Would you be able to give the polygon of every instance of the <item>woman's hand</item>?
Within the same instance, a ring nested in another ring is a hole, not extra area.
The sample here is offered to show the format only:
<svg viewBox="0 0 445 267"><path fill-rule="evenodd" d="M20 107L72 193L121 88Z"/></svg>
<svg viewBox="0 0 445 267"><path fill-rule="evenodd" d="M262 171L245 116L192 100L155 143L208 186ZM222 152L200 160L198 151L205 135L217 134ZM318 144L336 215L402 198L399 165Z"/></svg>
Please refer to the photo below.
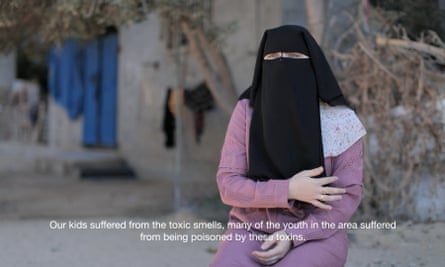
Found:
<svg viewBox="0 0 445 267"><path fill-rule="evenodd" d="M341 194L345 194L346 190L342 188L332 187L325 186L337 180L338 178L334 176L319 178L311 178L318 175L320 175L323 171L323 167L319 167L314 169L302 171L296 174L290 178L289 185L289 191L288 193L289 199L293 199L309 203L319 208L324 209L332 209L332 207L324 202L334 201L342 198Z"/></svg>
<svg viewBox="0 0 445 267"><path fill-rule="evenodd" d="M261 247L262 251L253 251L252 254L256 260L260 263L264 265L270 265L274 264L283 258L287 253L290 250L292 242L287 234L282 230L281 230L274 233L267 238L268 239L262 243Z"/></svg>

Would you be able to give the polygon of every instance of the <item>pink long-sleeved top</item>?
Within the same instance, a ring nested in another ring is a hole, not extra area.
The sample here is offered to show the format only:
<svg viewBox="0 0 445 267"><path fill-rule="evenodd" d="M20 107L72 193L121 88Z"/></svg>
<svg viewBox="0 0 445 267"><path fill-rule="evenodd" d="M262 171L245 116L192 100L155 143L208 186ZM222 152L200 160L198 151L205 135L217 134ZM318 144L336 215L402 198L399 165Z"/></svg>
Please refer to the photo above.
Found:
<svg viewBox="0 0 445 267"><path fill-rule="evenodd" d="M322 221L333 223L347 222L356 210L361 200L363 167L362 158L362 133L353 136L354 140L348 140L347 136L351 131L344 131L346 137L340 137L338 142L349 142L339 155L330 155L326 151L333 150L325 147L325 169L327 176L336 176L340 178L332 184L332 186L345 188L346 192L341 200L330 202L332 210L323 210L307 204L288 199L289 180L276 180L272 179L265 182L257 182L246 177L248 166L248 151L250 123L253 109L249 106L248 100L239 100L233 112L227 130L226 135L221 153L221 157L216 177L219 191L223 203L232 206L229 221L234 222L264 222L262 228L255 230L267 233L271 233L279 230L266 227L266 221L278 222L282 225L289 223L303 222L311 226L315 222L321 226ZM338 229L325 229L309 227L305 227L298 229L285 229L289 235L304 235L304 240L293 239L294 247L308 241L330 238ZM340 126L331 124L332 131L327 126L323 127L322 119L322 134L324 143L330 143L325 138L336 138L335 130L339 130ZM364 132L364 128L358 130ZM359 122L359 126L363 127Z"/></svg>

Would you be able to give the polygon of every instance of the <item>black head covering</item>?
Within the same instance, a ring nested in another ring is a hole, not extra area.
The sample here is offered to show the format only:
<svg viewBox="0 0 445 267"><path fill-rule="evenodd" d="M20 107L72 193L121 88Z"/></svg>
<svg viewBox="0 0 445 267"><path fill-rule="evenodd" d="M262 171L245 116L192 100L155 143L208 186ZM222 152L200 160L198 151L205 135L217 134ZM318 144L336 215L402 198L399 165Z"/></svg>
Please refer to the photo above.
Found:
<svg viewBox="0 0 445 267"><path fill-rule="evenodd" d="M252 179L262 181L272 179L286 179L303 170L324 166L324 161L320 121L319 100L327 103L332 106L339 105L348 105L322 51L310 33L304 27L287 25L265 31L260 44L255 67L254 76L251 86L241 95L240 99L249 98L253 111L251 123L249 142L249 168L247 176ZM307 55L309 59L280 58L269 60L263 60L264 55L275 52L299 52Z"/></svg>

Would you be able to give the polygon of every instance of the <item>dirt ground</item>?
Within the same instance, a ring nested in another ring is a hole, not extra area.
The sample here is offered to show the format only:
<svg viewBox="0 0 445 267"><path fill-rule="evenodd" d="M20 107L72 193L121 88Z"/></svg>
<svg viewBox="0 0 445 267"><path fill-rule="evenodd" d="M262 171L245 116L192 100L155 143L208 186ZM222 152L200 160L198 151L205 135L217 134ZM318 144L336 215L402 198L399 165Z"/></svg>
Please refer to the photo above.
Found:
<svg viewBox="0 0 445 267"><path fill-rule="evenodd" d="M2 266L65 266L69 267L82 266L135 266L208 266L217 248L218 241L203 241L191 242L190 238L215 235L221 230L200 229L171 229L168 222L209 222L210 228L215 225L209 210L192 209L175 211L172 204L173 192L171 183L155 180L113 180L95 181L81 180L53 175L36 174L23 167L12 167L13 164L25 164L12 159L0 150L0 261ZM444 248L445 234L445 222L417 223L409 222L397 222L396 230L351 230L349 235L351 240L347 267L365 266L444 266L445 258ZM125 224L126 229L90 229L94 225L99 225L107 222ZM165 223L166 229L153 229L154 221L159 228ZM133 229L129 229L130 220L134 225ZM54 229L62 228L63 222L65 229ZM157 236L162 240L155 240Z"/></svg>

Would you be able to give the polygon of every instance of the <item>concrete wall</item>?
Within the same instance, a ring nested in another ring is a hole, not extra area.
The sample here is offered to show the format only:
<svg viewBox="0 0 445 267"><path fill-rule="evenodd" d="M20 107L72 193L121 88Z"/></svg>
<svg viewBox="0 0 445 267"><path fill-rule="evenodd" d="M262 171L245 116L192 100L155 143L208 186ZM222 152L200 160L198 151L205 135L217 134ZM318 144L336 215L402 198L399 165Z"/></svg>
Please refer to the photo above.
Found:
<svg viewBox="0 0 445 267"><path fill-rule="evenodd" d="M237 26L236 30L227 36L223 50L227 57L238 92L241 92L249 86L252 80L253 71L258 47L263 33L265 29L279 26L282 22L281 11L281 1L255 0L257 1L245 0L240 1L234 0L218 0L214 2L214 22L219 25L224 25L231 22L235 22Z"/></svg>
<svg viewBox="0 0 445 267"><path fill-rule="evenodd" d="M282 0L282 20L283 24L293 24L300 25L306 27L307 27L307 21L305 5L305 0Z"/></svg>
<svg viewBox="0 0 445 267"><path fill-rule="evenodd" d="M55 99L50 96L48 100L48 144L50 147L63 149L70 150L80 150L82 147L82 119L81 117L75 120L70 120L66 110L53 100Z"/></svg>
<svg viewBox="0 0 445 267"><path fill-rule="evenodd" d="M166 89L177 84L177 72L174 55L166 49L163 41L159 40L160 33L158 16L154 14L142 23L122 28L119 33L120 51L119 57L118 136L119 150L144 179L175 179L176 149L165 149L164 144L164 136L161 130ZM252 76L257 47L264 29L281 25L281 7L274 1L231 0L227 1L218 0L214 2L213 19L219 26L236 21L236 31L227 35L223 47L224 52L230 65L237 89L239 93L249 86ZM221 147L228 121L228 117L217 108L205 114L205 129L200 144L195 143L193 128L193 114L186 107L183 111L183 134L181 186L185 192L189 192L209 195L216 193L215 175ZM187 55L184 84L190 88L204 79L193 57ZM152 63L159 62L158 68Z"/></svg>
<svg viewBox="0 0 445 267"><path fill-rule="evenodd" d="M8 89L11 88L12 83L16 76L16 56L14 52L13 53L7 54L1 54L0 52L0 90L4 89Z"/></svg>
<svg viewBox="0 0 445 267"><path fill-rule="evenodd" d="M119 34L119 41L120 47L118 61L118 145L123 154L143 178L160 177L163 170L172 170L173 155L172 151L163 151L163 138L161 130L162 108L164 101L165 88L175 82L174 68L172 62L168 62L169 58L159 42L159 23L156 15L152 15L145 22L120 29ZM152 64L159 62L159 68L155 69Z"/></svg>

